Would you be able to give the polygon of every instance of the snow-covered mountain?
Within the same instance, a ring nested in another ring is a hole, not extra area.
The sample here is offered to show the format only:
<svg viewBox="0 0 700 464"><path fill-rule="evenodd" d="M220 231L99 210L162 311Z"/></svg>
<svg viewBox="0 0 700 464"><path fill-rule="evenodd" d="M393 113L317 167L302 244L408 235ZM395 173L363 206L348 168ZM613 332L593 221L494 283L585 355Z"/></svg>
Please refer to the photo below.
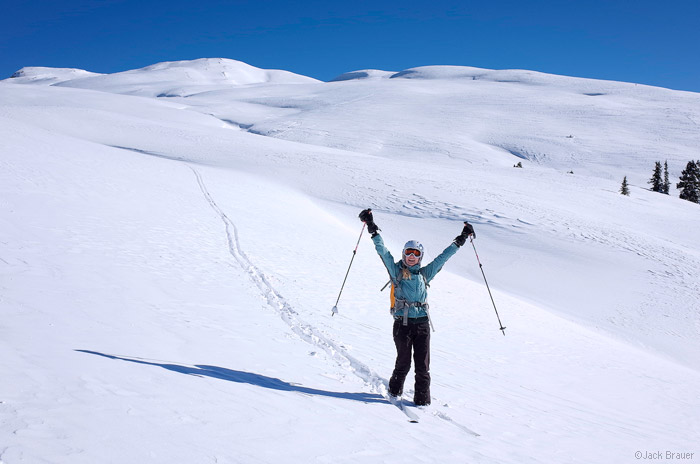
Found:
<svg viewBox="0 0 700 464"><path fill-rule="evenodd" d="M151 97L178 96L188 96L192 93L202 92L209 88L219 89L245 85L268 84L318 83L316 79L281 70L266 70L254 67L242 62L228 59L200 59L192 61L163 62L139 69L112 74L98 74L80 70L41 68L24 68L11 77L20 79L21 83L31 83L48 84Z"/></svg>
<svg viewBox="0 0 700 464"><path fill-rule="evenodd" d="M47 85L48 84L53 85L68 81L90 77L101 76L100 74L78 69L68 68L27 67L25 67L14 73L11 77L14 83L26 83Z"/></svg>
<svg viewBox="0 0 700 464"><path fill-rule="evenodd" d="M0 149L2 168L0 283L0 365L10 378L0 386L0 462L401 462L421 456L432 462L628 462L640 451L697 452L700 370L700 252L697 245L699 206L646 189L655 161L668 161L673 186L688 160L700 158L700 95L633 84L554 76L529 71L433 66L398 71L362 70L343 74L329 83L222 58L163 63L111 75L69 69L25 68L0 83ZM366 235L362 238L335 318L330 315L361 228L357 213L371 206L388 246L397 253L408 238L423 241L429 260L447 246L468 219L477 231L476 245L508 335L503 338L473 250L468 243L446 266L429 289L433 320L433 403L416 426L383 398L394 355L383 268ZM630 198L617 194L623 175L632 184Z"/></svg>

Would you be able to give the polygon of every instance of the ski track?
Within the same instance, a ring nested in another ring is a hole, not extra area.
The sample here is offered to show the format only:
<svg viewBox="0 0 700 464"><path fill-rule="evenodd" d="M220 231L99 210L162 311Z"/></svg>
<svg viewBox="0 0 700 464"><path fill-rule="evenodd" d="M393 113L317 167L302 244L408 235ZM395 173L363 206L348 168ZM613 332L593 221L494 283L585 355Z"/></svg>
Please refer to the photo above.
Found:
<svg viewBox="0 0 700 464"><path fill-rule="evenodd" d="M391 404L388 395L388 381L380 376L369 367L345 351L339 344L323 334L320 330L300 319L297 313L280 293L276 291L263 272L252 263L240 246L237 227L218 205L208 190L200 173L188 164L195 176L200 189L209 205L219 216L224 224L229 248L229 253L245 271L266 299L267 303L300 338L310 344L322 349L342 368L358 377L371 387L372 392L380 394ZM463 432L474 437L481 436L467 427L457 422L445 413L433 410L430 414L456 427ZM434 398L435 402L442 404L439 399Z"/></svg>

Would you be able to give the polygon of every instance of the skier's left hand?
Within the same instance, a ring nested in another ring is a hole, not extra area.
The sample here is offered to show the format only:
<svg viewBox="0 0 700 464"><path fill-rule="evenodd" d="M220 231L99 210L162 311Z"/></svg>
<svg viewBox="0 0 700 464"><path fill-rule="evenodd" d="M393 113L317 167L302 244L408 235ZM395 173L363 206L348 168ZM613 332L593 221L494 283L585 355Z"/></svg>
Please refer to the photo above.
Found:
<svg viewBox="0 0 700 464"><path fill-rule="evenodd" d="M466 237L473 236L471 237L476 238L476 235L472 225L465 221L464 223L465 225L464 227L461 235L463 235Z"/></svg>
<svg viewBox="0 0 700 464"><path fill-rule="evenodd" d="M455 244L460 247L466 243L466 239L470 236L473 236L475 239L475 233L473 227L469 223L465 221L464 223L465 225L461 234L457 236L454 240Z"/></svg>

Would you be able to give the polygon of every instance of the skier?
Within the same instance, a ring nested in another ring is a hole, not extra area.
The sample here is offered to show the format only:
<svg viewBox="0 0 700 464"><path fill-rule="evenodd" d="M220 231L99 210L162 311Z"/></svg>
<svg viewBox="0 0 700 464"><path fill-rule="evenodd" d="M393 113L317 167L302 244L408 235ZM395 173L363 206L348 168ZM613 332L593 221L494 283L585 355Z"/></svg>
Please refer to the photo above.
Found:
<svg viewBox="0 0 700 464"><path fill-rule="evenodd" d="M389 394L394 397L401 397L405 380L410 370L412 354L415 362L415 386L414 403L420 407L431 404L429 367L430 359L430 323L427 299L427 286L447 261L464 244L469 236L475 237L474 228L466 222L463 230L445 250L430 263L421 268L421 263L424 253L423 247L418 241L410 240L404 246L401 260L395 262L393 256L385 246L378 227L374 222L371 209L364 209L359 216L360 220L365 223L375 245L376 250L388 271L392 285L392 305L391 312L394 318L393 336L397 352L395 367L389 383Z"/></svg>

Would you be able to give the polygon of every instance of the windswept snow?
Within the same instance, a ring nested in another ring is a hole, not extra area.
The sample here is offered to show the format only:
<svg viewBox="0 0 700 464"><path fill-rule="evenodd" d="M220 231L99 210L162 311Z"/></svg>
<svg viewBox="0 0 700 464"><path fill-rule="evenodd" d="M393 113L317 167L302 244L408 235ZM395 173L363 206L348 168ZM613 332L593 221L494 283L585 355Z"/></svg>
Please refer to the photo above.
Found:
<svg viewBox="0 0 700 464"><path fill-rule="evenodd" d="M700 95L632 84L578 79L517 70L496 71L465 67L423 67L397 72L366 70L346 73L328 84L282 71L261 70L234 60L206 59L165 63L105 76L77 70L26 68L0 84L0 186L0 366L8 379L0 384L0 463L191 462L425 462L544 463L637 462L636 452L695 453L688 461L700 460L700 363L700 252L697 247L698 205L646 190L654 161L668 159L673 182L700 145ZM335 317L331 312L361 228L357 213L371 206L390 250L398 251L406 239L421 239L430 260L450 243L466 219L475 225L477 248L508 336L502 336L470 243L451 259L431 285L433 404L415 425L384 398L394 359L385 271L365 234L361 241ZM623 175L631 184L631 197L617 194Z"/></svg>
<svg viewBox="0 0 700 464"><path fill-rule="evenodd" d="M268 83L281 84L314 83L318 80L281 70L267 70L254 67L239 61L227 59L199 59L192 61L163 62L139 69L112 74L96 74L83 71L76 72L72 79L67 79L65 70L58 70L55 74L56 78L48 83L55 85L99 90L127 94L153 97L160 96L187 96L213 88L250 85ZM36 83L25 79L22 83ZM46 68L31 68L45 70Z"/></svg>
<svg viewBox="0 0 700 464"><path fill-rule="evenodd" d="M387 71L369 69L367 70L361 70L345 73L338 76L331 80L331 82L337 82L349 80L362 79L391 78L395 73Z"/></svg>
<svg viewBox="0 0 700 464"><path fill-rule="evenodd" d="M78 69L66 68L30 67L25 67L14 73L11 77L15 83L32 84L52 85L67 81L89 77L101 76L100 74Z"/></svg>

